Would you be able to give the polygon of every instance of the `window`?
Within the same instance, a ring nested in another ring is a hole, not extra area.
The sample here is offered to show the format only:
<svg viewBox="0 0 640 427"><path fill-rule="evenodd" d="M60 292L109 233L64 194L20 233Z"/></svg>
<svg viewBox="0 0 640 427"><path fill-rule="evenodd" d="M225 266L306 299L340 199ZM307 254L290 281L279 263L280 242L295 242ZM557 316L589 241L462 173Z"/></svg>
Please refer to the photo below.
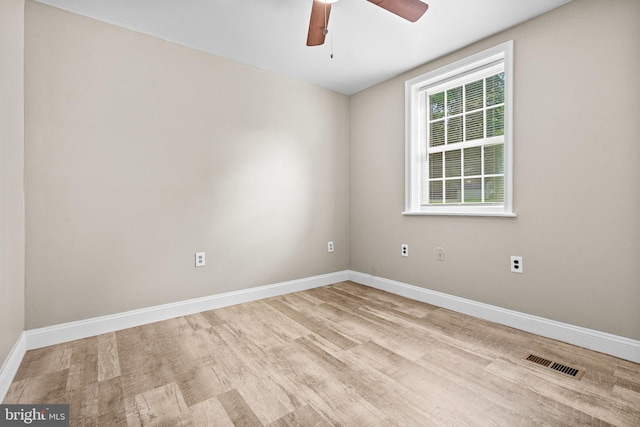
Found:
<svg viewBox="0 0 640 427"><path fill-rule="evenodd" d="M510 41L465 59L417 77L406 82L406 205L404 214L516 216L512 210L512 87L513 71L512 62L513 42Z"/></svg>

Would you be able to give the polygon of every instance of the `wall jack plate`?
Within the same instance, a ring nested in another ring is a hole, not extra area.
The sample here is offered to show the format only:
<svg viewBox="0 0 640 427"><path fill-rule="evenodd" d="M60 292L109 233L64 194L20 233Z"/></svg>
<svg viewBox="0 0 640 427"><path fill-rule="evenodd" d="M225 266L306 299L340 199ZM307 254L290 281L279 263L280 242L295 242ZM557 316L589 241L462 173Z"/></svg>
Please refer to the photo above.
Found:
<svg viewBox="0 0 640 427"><path fill-rule="evenodd" d="M511 263L511 272L518 273L523 273L523 258L520 256L512 256L510 257Z"/></svg>
<svg viewBox="0 0 640 427"><path fill-rule="evenodd" d="M197 252L199 253L195 253L195 267L202 267L206 265L205 256L205 252Z"/></svg>
<svg viewBox="0 0 640 427"><path fill-rule="evenodd" d="M333 241L329 241L327 247L329 253L333 253L334 251L334 243Z"/></svg>
<svg viewBox="0 0 640 427"><path fill-rule="evenodd" d="M401 247L401 255L405 257L408 257L408 244L402 244Z"/></svg>

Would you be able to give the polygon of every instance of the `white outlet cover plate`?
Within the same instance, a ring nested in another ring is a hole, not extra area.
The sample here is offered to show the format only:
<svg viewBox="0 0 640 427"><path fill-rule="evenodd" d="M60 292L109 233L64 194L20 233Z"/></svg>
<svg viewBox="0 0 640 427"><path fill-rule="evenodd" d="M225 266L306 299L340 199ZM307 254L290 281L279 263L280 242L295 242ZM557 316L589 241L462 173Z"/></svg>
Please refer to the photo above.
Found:
<svg viewBox="0 0 640 427"><path fill-rule="evenodd" d="M195 266L197 267L201 267L206 265L205 252L197 252L199 253L195 253Z"/></svg>
<svg viewBox="0 0 640 427"><path fill-rule="evenodd" d="M407 257L408 257L408 244L402 244L401 247L401 255Z"/></svg>
<svg viewBox="0 0 640 427"><path fill-rule="evenodd" d="M523 273L523 258L520 256L510 256L511 262L510 266L511 272L518 273Z"/></svg>

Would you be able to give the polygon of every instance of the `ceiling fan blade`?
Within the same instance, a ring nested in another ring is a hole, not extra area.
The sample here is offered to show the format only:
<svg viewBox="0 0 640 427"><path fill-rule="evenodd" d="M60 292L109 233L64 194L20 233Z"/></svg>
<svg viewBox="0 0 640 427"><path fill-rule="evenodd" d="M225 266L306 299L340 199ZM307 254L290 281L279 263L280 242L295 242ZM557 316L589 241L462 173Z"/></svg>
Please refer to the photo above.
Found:
<svg viewBox="0 0 640 427"><path fill-rule="evenodd" d="M374 4L411 22L416 22L427 10L429 5L419 0L367 0Z"/></svg>
<svg viewBox="0 0 640 427"><path fill-rule="evenodd" d="M325 31L327 27L331 8L331 4L323 2L319 0L314 0L312 8L308 33L307 46L316 46L324 44L326 32Z"/></svg>

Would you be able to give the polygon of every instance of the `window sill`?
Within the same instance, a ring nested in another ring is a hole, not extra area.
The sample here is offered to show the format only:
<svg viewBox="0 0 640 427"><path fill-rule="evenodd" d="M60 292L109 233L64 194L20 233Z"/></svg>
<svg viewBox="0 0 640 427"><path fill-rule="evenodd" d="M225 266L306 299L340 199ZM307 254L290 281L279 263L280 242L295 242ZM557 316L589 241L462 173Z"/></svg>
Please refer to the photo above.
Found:
<svg viewBox="0 0 640 427"><path fill-rule="evenodd" d="M517 213L499 212L476 212L448 211L442 210L444 211L405 211L401 212L402 215L409 216L464 216L487 217L508 217L513 218L517 217Z"/></svg>

